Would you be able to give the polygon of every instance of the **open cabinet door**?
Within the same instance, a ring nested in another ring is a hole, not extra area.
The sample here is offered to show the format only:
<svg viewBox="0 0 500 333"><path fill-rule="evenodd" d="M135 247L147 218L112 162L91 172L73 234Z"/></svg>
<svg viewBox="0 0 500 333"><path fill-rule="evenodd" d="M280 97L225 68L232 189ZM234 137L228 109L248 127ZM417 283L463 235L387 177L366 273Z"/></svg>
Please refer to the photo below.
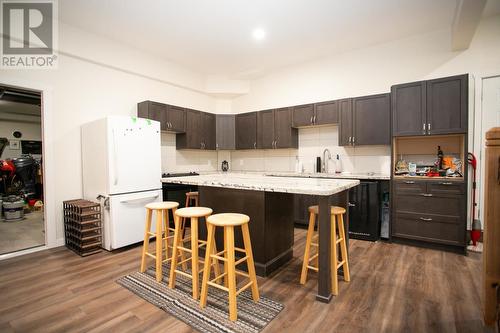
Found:
<svg viewBox="0 0 500 333"><path fill-rule="evenodd" d="M498 307L500 303L498 296L498 288L500 288L500 126L490 130L486 133L485 166L485 190L484 194L485 200L485 216L483 265L484 269L484 320L487 325L493 325L498 319Z"/></svg>

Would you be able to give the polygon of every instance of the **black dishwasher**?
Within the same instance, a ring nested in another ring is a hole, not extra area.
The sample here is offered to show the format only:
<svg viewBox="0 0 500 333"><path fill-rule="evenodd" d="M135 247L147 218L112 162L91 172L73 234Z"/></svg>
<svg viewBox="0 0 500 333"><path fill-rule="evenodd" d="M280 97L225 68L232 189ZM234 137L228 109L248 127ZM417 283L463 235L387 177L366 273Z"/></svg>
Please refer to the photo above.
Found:
<svg viewBox="0 0 500 333"><path fill-rule="evenodd" d="M349 194L349 238L373 241L379 240L380 230L380 217L379 194L379 181L361 181L359 185L350 189Z"/></svg>

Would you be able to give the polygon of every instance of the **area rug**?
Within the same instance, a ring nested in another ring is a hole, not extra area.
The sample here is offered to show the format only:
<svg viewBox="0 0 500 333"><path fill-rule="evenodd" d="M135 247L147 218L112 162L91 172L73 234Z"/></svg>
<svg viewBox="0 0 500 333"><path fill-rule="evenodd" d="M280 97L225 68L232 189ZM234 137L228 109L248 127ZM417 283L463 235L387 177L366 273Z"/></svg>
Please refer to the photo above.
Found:
<svg viewBox="0 0 500 333"><path fill-rule="evenodd" d="M226 292L213 287L209 287L207 305L203 310L199 306L199 301L192 299L192 284L189 278L177 274L175 290L168 288L168 274L164 274L163 282L157 282L155 276L155 268L150 266L145 273L136 272L118 279L116 282L147 301L179 319L199 332L255 332L259 332L277 316L285 306L264 296L260 295L260 300L256 303L252 300L251 291L245 290L237 296L238 318L236 322L231 322L228 317L228 296ZM169 265L163 265L163 272L170 272Z"/></svg>

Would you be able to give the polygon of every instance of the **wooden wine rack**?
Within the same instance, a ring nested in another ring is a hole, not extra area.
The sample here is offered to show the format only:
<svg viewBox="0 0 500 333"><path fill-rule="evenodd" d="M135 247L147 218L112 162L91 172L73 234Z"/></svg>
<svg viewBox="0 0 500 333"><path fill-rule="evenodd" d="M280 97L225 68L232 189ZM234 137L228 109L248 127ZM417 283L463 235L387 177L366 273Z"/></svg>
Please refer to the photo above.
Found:
<svg viewBox="0 0 500 333"><path fill-rule="evenodd" d="M101 210L101 204L81 199L63 201L63 207L65 234L65 245L70 249L81 256L87 256L102 251L102 233Z"/></svg>

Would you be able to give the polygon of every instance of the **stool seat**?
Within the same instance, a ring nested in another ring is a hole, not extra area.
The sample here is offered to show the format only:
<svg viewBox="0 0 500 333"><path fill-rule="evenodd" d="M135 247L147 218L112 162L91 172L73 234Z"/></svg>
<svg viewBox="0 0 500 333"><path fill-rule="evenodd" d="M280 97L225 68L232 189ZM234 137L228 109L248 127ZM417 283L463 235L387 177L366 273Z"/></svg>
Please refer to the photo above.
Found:
<svg viewBox="0 0 500 333"><path fill-rule="evenodd" d="M347 212L346 211L345 208L337 206L331 206L331 215L343 214ZM308 209L310 213L318 214L318 209L319 209L317 205L313 206L310 206Z"/></svg>
<svg viewBox="0 0 500 333"><path fill-rule="evenodd" d="M192 192L187 192L186 195L188 197L198 196L199 194L199 192L197 191L190 191Z"/></svg>
<svg viewBox="0 0 500 333"><path fill-rule="evenodd" d="M154 202L146 204L145 208L147 209L158 210L167 210L171 209L176 208L179 206L179 203L175 202L167 201L163 202Z"/></svg>
<svg viewBox="0 0 500 333"><path fill-rule="evenodd" d="M185 207L177 210L176 211L176 215L182 217L190 218L191 217L204 217L210 215L214 211L210 208L204 207Z"/></svg>
<svg viewBox="0 0 500 333"><path fill-rule="evenodd" d="M248 215L236 213L221 213L219 214L211 215L211 216L207 218L207 222L219 227L232 226L239 226L243 224L248 223L250 219Z"/></svg>

